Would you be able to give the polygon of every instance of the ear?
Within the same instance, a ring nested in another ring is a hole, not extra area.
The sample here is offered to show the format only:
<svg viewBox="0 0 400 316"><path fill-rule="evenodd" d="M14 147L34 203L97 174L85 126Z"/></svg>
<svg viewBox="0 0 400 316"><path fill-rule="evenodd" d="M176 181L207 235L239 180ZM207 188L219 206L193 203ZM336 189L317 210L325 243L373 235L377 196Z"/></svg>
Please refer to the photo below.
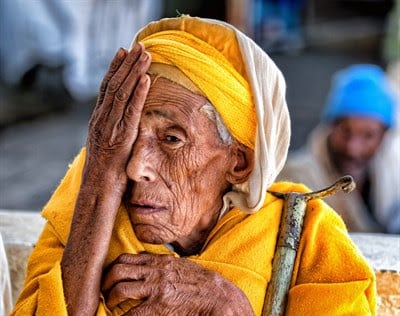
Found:
<svg viewBox="0 0 400 316"><path fill-rule="evenodd" d="M234 184L242 183L246 181L249 177L249 176L253 169L254 163L254 151L246 146L236 141L235 140L231 146L231 160L228 172L227 173L226 179L229 183Z"/></svg>

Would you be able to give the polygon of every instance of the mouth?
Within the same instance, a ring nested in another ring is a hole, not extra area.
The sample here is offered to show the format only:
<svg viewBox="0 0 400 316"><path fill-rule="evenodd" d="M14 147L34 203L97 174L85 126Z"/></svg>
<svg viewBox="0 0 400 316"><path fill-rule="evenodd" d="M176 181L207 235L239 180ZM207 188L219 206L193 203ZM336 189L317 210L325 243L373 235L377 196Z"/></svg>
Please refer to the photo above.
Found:
<svg viewBox="0 0 400 316"><path fill-rule="evenodd" d="M343 157L341 163L342 161L343 166L347 167L348 168L357 168L362 167L365 163L362 159L358 159L349 157Z"/></svg>
<svg viewBox="0 0 400 316"><path fill-rule="evenodd" d="M158 212L161 212L166 210L166 208L161 205L154 203L146 201L131 201L129 204L129 208L135 212L137 214L150 214Z"/></svg>

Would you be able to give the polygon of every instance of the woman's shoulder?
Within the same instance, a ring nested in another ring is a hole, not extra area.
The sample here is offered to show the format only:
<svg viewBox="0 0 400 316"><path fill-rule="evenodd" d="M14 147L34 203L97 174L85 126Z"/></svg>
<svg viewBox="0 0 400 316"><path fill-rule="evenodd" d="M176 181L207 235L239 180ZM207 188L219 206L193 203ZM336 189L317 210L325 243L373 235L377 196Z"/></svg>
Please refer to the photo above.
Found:
<svg viewBox="0 0 400 316"><path fill-rule="evenodd" d="M69 233L69 229L72 219L74 209L80 186L82 171L84 166L86 154L85 148L82 148L80 152L69 166L65 175L49 200L42 210L42 215L51 225L61 238L62 242L66 242Z"/></svg>

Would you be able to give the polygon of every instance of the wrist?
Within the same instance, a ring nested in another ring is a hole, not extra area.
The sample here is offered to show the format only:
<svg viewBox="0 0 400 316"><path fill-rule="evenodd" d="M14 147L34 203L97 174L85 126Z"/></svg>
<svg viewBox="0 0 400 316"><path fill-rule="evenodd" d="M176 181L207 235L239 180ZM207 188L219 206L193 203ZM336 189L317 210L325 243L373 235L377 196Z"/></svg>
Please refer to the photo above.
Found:
<svg viewBox="0 0 400 316"><path fill-rule="evenodd" d="M229 315L233 316L240 315L253 316L254 314L252 307L249 300L242 290L233 284L229 282L223 286L223 290L221 293L220 301L221 301L223 305L224 315ZM217 310L215 315L219 315L221 310Z"/></svg>
<svg viewBox="0 0 400 316"><path fill-rule="evenodd" d="M102 167L98 165L94 165L86 163L82 173L81 186L80 191L87 191L87 193L96 193L104 195L112 195L116 194L121 197L124 193L128 180L125 169L121 168L120 170L114 168L106 167Z"/></svg>

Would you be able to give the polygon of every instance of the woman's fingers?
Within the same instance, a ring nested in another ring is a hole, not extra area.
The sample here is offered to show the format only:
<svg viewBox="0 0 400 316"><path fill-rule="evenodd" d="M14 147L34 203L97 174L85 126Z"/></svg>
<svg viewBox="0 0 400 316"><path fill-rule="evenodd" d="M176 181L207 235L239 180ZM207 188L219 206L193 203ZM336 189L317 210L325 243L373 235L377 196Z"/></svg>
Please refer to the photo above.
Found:
<svg viewBox="0 0 400 316"><path fill-rule="evenodd" d="M125 110L125 114L124 114L128 126L135 127L131 125L139 121L142 113L143 108L150 86L150 81L151 83L150 77L145 73L140 79L136 88Z"/></svg>
<svg viewBox="0 0 400 316"><path fill-rule="evenodd" d="M112 132L112 139L110 139L110 143L118 143L125 141L133 143L136 138L141 114L150 85L150 78L146 74L151 62L151 58L149 53L143 52L141 56L134 66L119 89L117 91L113 103L112 109L110 113L110 118L118 123L114 125L114 128Z"/></svg>
<svg viewBox="0 0 400 316"><path fill-rule="evenodd" d="M109 68L100 86L98 99L97 104L101 104L104 98L108 84L110 80L114 75L124 60L127 54L127 51L123 48L119 48L111 63L110 64Z"/></svg>
<svg viewBox="0 0 400 316"><path fill-rule="evenodd" d="M136 43L132 50L127 52L122 49L118 51L103 81L100 91L100 96L96 107L93 113L90 124L90 132L92 141L98 146L110 149L123 145L123 156L128 152L136 137L138 129L141 114L150 85L149 78L146 74L151 62L151 55L145 51L143 44Z"/></svg>
<svg viewBox="0 0 400 316"><path fill-rule="evenodd" d="M117 264L112 266L112 267L105 275L102 284L102 291L106 292L113 288L117 284L122 281L132 281L143 280L147 279L152 272L154 273L150 267L124 264Z"/></svg>
<svg viewBox="0 0 400 316"><path fill-rule="evenodd" d="M125 281L127 282L122 281L115 285L112 289L107 295L107 307L111 309L111 310L121 303L127 300L134 300L141 301L145 299L151 295L151 286L146 285L146 281L140 280L138 281Z"/></svg>
<svg viewBox="0 0 400 316"><path fill-rule="evenodd" d="M208 270L189 260L168 255L160 255L143 253L134 255L130 254L124 254L118 257L110 266L109 270L105 273L102 283L102 290L108 307L112 310L119 304L128 300L138 300L137 305L129 311L126 315L157 315L161 313L185 315L196 311L196 314L223 314L226 307L232 305L237 298L238 304L232 308L242 310L244 304L246 312L241 314L248 314L251 308L244 294L227 280L214 271ZM219 311L216 313L211 311Z"/></svg>
<svg viewBox="0 0 400 316"><path fill-rule="evenodd" d="M151 62L150 54L144 51L139 58L136 63L135 67L132 67L129 73L124 81L117 91L114 98L113 107L115 111L119 112L125 108L131 98L135 93L138 83L143 75L145 74L149 67ZM144 100L140 100L144 102Z"/></svg>
<svg viewBox="0 0 400 316"><path fill-rule="evenodd" d="M137 82L140 77L139 73L143 71L144 68L140 59L144 52L143 44L140 43L136 43L132 50L128 52L125 59L121 64L119 68L108 82L104 98L102 103L106 106L108 111L110 111L114 105L124 105L123 102L127 103L126 102L132 93L135 86ZM128 88L125 84L127 79L128 83L129 81L130 90L126 89ZM145 71L147 71L148 65ZM115 103L116 99L118 101ZM133 75L129 74L133 73Z"/></svg>

